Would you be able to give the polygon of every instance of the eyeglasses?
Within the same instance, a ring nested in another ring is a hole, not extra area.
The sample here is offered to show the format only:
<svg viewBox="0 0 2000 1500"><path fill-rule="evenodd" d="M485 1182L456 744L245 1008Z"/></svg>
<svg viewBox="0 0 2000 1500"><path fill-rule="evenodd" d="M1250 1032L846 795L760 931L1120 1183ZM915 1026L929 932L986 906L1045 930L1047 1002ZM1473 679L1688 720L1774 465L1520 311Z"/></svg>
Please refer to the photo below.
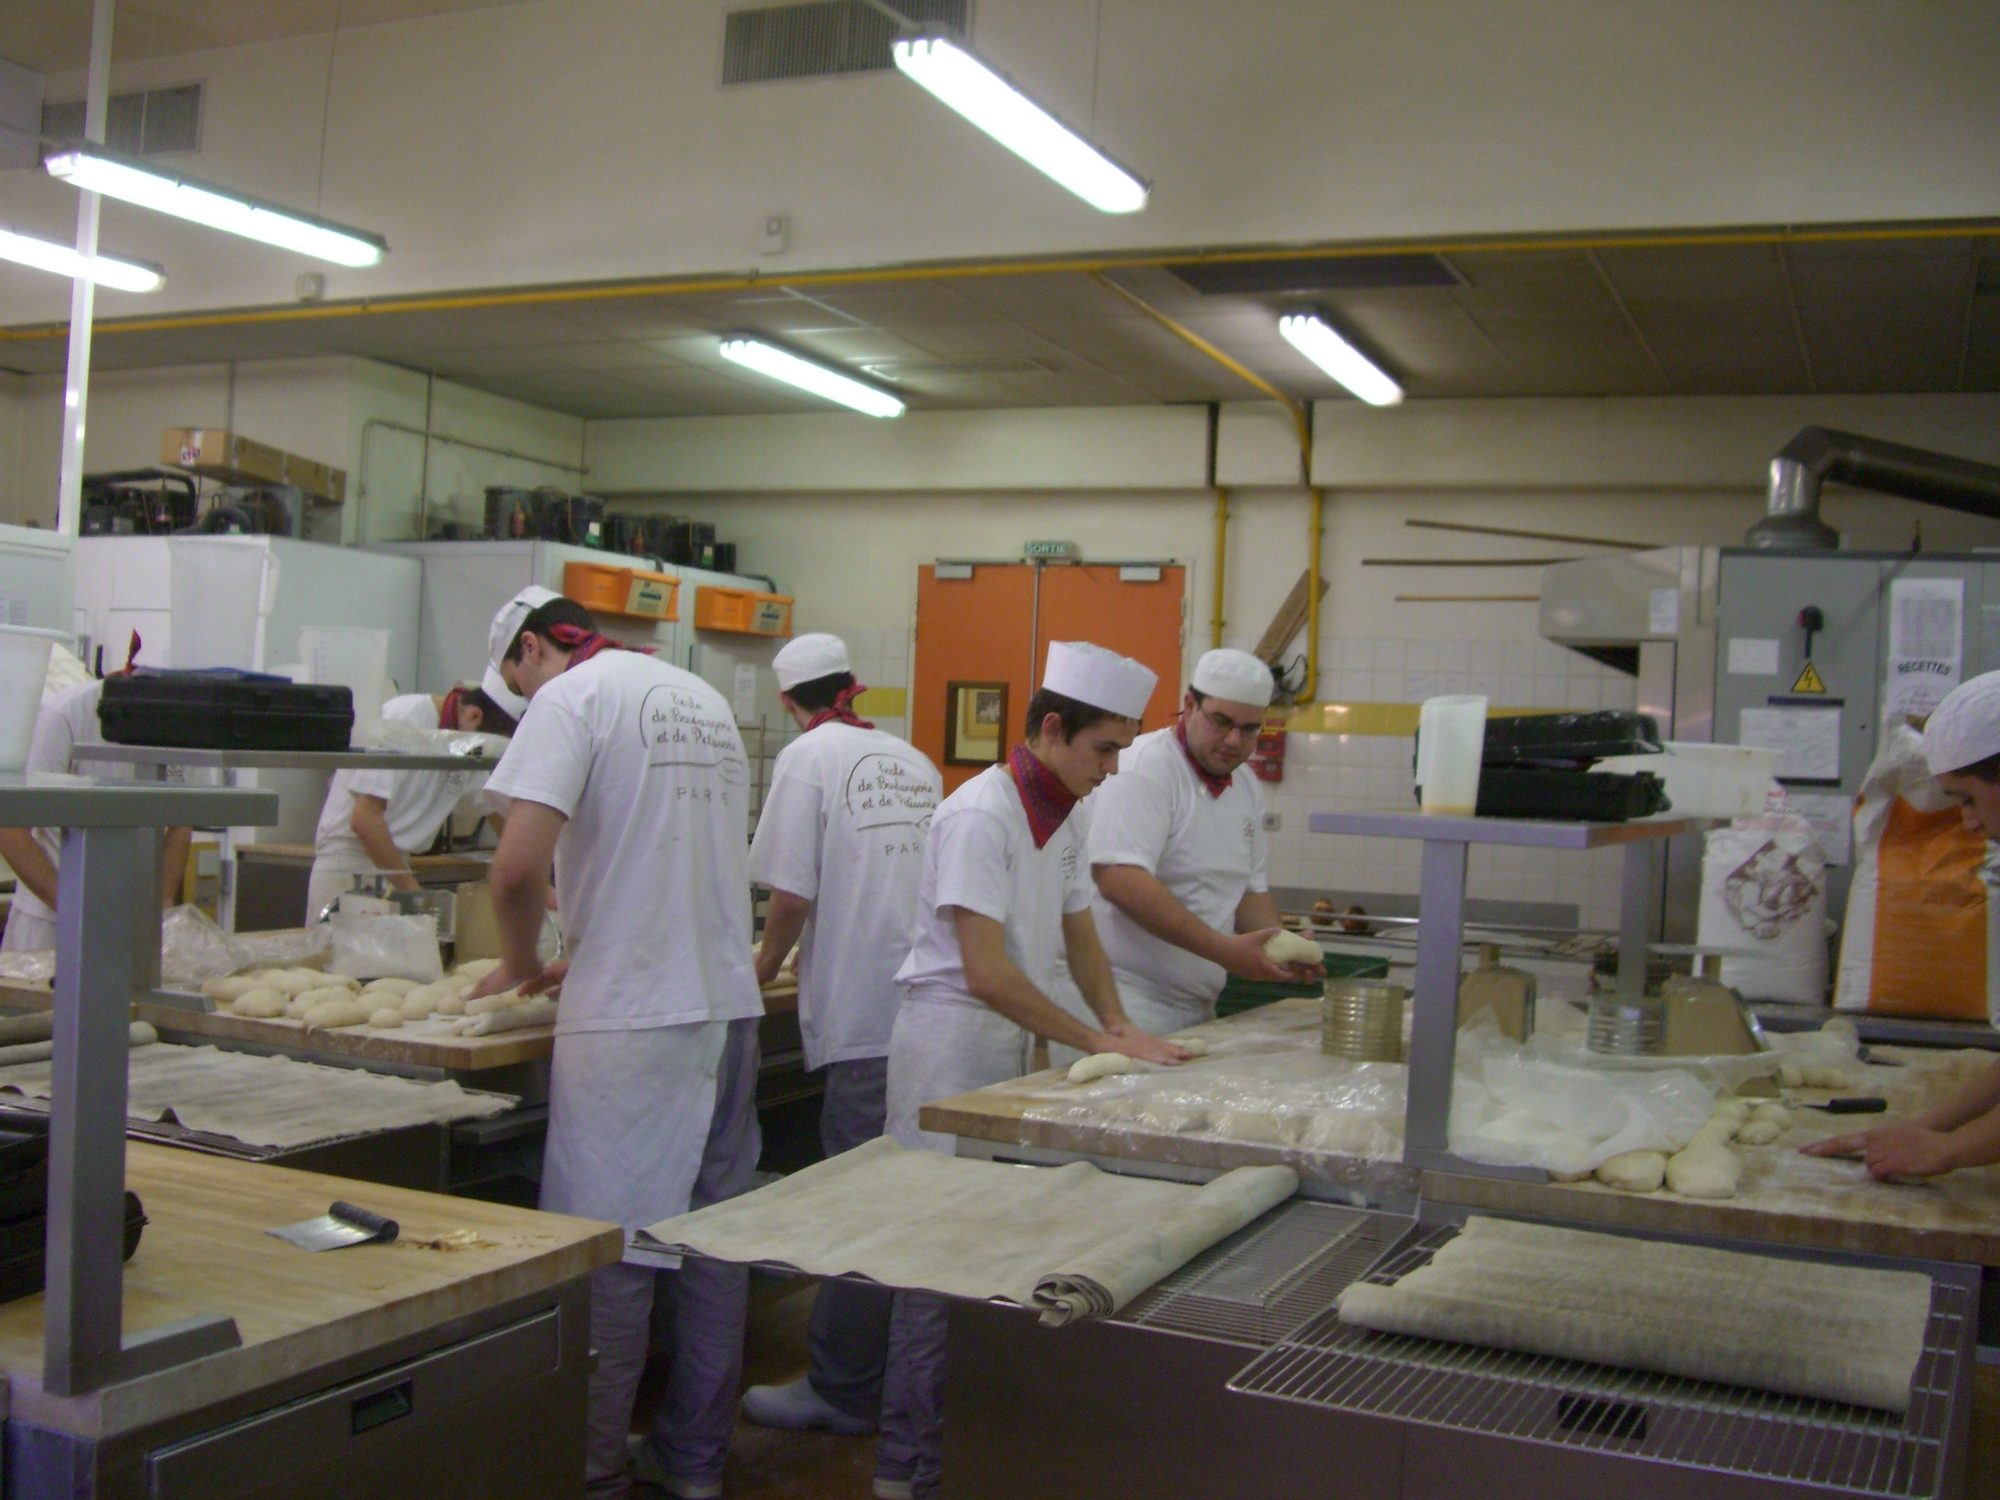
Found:
<svg viewBox="0 0 2000 1500"><path fill-rule="evenodd" d="M1225 715L1210 710L1202 709L1201 714L1221 738L1227 739L1234 735L1242 735L1254 738L1261 731L1261 720L1236 721Z"/></svg>

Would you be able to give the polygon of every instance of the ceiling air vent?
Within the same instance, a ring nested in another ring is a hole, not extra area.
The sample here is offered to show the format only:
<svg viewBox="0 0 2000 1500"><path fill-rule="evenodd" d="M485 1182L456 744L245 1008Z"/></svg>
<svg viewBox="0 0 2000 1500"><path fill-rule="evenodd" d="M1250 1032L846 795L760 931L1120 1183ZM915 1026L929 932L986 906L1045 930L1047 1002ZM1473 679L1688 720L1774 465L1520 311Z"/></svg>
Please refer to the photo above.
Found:
<svg viewBox="0 0 2000 1500"><path fill-rule="evenodd" d="M891 69L891 44L899 29L887 15L860 0L808 0L796 3L736 10L727 15L723 51L722 83L730 84L825 76ZM933 25L962 36L968 33L970 0L894 0L894 8L917 23Z"/></svg>
<svg viewBox="0 0 2000 1500"><path fill-rule="evenodd" d="M1166 268L1197 292L1206 295L1293 295L1365 289L1460 286L1463 280L1440 256L1424 253L1294 257L1251 261L1177 263Z"/></svg>
<svg viewBox="0 0 2000 1500"><path fill-rule="evenodd" d="M202 85L195 85L114 95L108 102L105 147L127 155L155 155L198 151ZM63 141L79 141L84 137L85 106L82 101L45 104L42 115L41 134Z"/></svg>

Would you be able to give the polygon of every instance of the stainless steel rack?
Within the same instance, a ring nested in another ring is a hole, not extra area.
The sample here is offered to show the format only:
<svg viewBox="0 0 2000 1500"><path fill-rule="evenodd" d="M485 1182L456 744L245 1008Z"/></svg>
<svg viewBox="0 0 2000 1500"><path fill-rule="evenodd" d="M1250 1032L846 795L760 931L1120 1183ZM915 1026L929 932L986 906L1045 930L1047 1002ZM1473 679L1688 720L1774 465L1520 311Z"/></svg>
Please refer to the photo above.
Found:
<svg viewBox="0 0 2000 1500"><path fill-rule="evenodd" d="M1624 847L1617 983L1620 997L1637 999L1644 988L1654 867L1650 846L1652 842L1712 826L1698 819L1612 823L1571 823L1399 813L1311 813L1308 825L1313 832L1422 840L1423 848L1403 1159L1410 1166L1538 1181L1546 1176L1540 1169L1493 1166L1460 1158L1448 1148L1469 846L1476 843L1584 851L1613 845Z"/></svg>
<svg viewBox="0 0 2000 1500"><path fill-rule="evenodd" d="M55 1395L71 1395L178 1364L241 1343L233 1318L204 1314L126 1337L122 1330L123 1249L128 1030L132 996L157 979L159 925L155 870L156 830L162 826L267 821L276 815L277 796L256 790L97 782L63 775L0 773L0 826L62 828L58 890L44 1327L43 1388Z"/></svg>

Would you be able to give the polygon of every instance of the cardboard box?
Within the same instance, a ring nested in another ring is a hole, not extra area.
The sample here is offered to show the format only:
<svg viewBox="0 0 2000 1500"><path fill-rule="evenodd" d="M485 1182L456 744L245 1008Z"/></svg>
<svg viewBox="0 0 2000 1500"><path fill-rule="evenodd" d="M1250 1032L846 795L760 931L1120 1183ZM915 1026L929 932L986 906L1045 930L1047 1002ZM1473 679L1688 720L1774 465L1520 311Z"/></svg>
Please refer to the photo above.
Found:
<svg viewBox="0 0 2000 1500"><path fill-rule="evenodd" d="M283 484L297 486L309 495L338 503L344 501L345 475L342 470L293 455L220 428L175 428L164 431L161 461L219 481L236 484Z"/></svg>

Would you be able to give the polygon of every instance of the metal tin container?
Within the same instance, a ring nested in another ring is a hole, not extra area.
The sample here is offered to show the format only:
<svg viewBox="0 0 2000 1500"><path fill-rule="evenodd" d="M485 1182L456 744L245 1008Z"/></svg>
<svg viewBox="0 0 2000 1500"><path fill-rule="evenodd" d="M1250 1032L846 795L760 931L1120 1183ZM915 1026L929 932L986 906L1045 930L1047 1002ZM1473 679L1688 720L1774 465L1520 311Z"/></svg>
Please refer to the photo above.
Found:
<svg viewBox="0 0 2000 1500"><path fill-rule="evenodd" d="M1322 1003L1322 1050L1324 1054L1359 1061L1403 1061L1403 1017L1409 991L1405 986L1378 979L1338 979L1327 982Z"/></svg>
<svg viewBox="0 0 2000 1500"><path fill-rule="evenodd" d="M1589 1051L1601 1054L1631 1056L1660 1055L1665 1045L1666 1003L1656 995L1630 1000L1607 991L1594 994L1590 1000L1586 1043Z"/></svg>

